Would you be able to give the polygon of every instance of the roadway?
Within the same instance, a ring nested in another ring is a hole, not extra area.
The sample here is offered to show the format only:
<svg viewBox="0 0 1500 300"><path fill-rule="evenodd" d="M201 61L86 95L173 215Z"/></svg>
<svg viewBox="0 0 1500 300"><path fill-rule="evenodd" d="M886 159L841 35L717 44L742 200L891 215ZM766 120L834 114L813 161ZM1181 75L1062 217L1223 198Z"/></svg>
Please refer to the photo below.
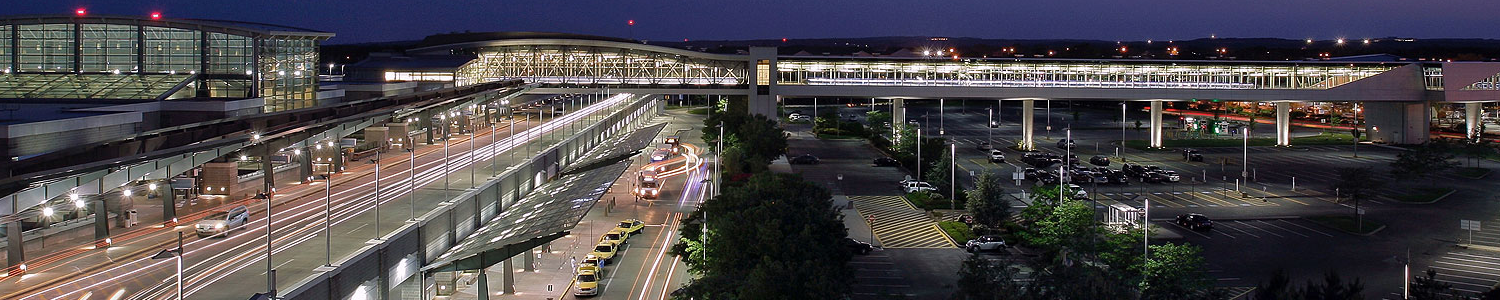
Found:
<svg viewBox="0 0 1500 300"><path fill-rule="evenodd" d="M517 122L517 137L509 136L510 128L498 127L493 138L483 128L474 135L454 135L449 140L445 167L443 144L419 146L410 154L398 150L386 152L380 164L381 214L377 220L374 211L374 165L367 162L351 162L343 173L333 177L332 189L321 181L278 188L274 203L272 228L274 237L272 266L276 266L279 290L318 272L314 268L324 265L329 259L325 249L332 249L332 262L352 253L377 236L376 227L384 234L398 227L408 220L434 208L437 203L503 170L510 164L526 159L531 151L539 150L566 137L567 133L546 134L554 130L570 130L551 119L544 122ZM132 252L109 257L109 261L90 269L52 270L43 268L25 276L9 279L7 299L103 298L122 299L165 299L175 297L175 262L171 260L151 260L149 256L175 242L176 232L185 233L185 294L191 297L219 299L243 297L266 290L265 231L267 227L264 201L245 200L253 215L245 227L224 238L200 239L193 233L190 220L169 230L160 230L121 242L120 252L134 248ZM323 234L325 197L329 203L331 244L319 235ZM586 114L571 113L556 117L563 122L575 121ZM585 108L591 113L604 109L603 104ZM507 152L521 152L521 156L511 159ZM493 165L483 157L496 157ZM451 175L444 178L445 168Z"/></svg>

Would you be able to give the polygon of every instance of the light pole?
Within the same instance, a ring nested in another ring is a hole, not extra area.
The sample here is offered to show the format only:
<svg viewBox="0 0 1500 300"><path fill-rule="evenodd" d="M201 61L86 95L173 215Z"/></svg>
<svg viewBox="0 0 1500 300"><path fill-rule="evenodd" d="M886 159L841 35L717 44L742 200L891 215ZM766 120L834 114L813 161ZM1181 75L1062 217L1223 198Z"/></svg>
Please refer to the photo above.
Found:
<svg viewBox="0 0 1500 300"><path fill-rule="evenodd" d="M380 209L379 211L381 193L380 184L381 177L380 174L380 152L385 149L383 144L381 148L376 150L374 162L375 168L375 177L374 181L375 185L374 202L372 205L374 210L375 217L374 221L375 235L374 240L379 241L381 236L380 223Z"/></svg>
<svg viewBox="0 0 1500 300"><path fill-rule="evenodd" d="M174 249L166 249L159 252L150 258L157 259L176 258L176 285L177 295L176 299L181 300L184 298L183 289L184 272L183 265L183 255L185 251L183 247L183 234L181 231L177 231L177 241L178 247ZM272 294L274 297L274 290Z"/></svg>
<svg viewBox="0 0 1500 300"><path fill-rule="evenodd" d="M331 178L334 171L331 167L329 172L325 177L325 203L323 233L325 237L325 267L331 266L331 237L330 233L331 219L331 187L332 183ZM337 159L341 159L341 149L337 148L333 150L340 152L340 157Z"/></svg>
<svg viewBox="0 0 1500 300"><path fill-rule="evenodd" d="M266 194L265 205L267 226L266 227L266 253L268 294L274 297L276 293L274 267L272 261L272 245L273 241L272 218L272 200L276 191L272 186ZM151 186L154 188L154 184Z"/></svg>
<svg viewBox="0 0 1500 300"><path fill-rule="evenodd" d="M475 169L477 166L477 154L475 151L475 141L477 138L477 130L473 130L473 125L474 123L471 116L471 118L466 118L466 122L469 122L470 133L468 157L469 159L469 172L471 183L471 188L476 187L475 178Z"/></svg>
<svg viewBox="0 0 1500 300"><path fill-rule="evenodd" d="M917 181L921 181L921 177L923 172L921 160L922 159L921 150L923 145L922 133L922 129L920 124L918 124L917 133L916 149L917 157L917 163L915 167L917 170L913 172L917 174L916 175Z"/></svg>
<svg viewBox="0 0 1500 300"><path fill-rule="evenodd" d="M1121 111L1121 138L1119 147L1116 149L1123 149L1126 141L1126 119L1127 103L1123 101L1120 103ZM1116 156L1119 157L1119 151L1121 150L1117 150Z"/></svg>
<svg viewBox="0 0 1500 300"><path fill-rule="evenodd" d="M1242 171L1241 173L1242 179L1248 179L1248 172L1249 168L1248 161L1248 138L1250 130L1248 126L1242 131L1242 139L1243 143L1242 150Z"/></svg>
<svg viewBox="0 0 1500 300"><path fill-rule="evenodd" d="M940 118L939 135L945 135L945 125L944 121L945 109L945 99L940 98L940 107L939 112Z"/></svg>
<svg viewBox="0 0 1500 300"><path fill-rule="evenodd" d="M988 111L989 120L989 124L986 124L989 126L987 141L992 147L994 146L993 139L993 132L996 125L994 119L994 109L990 108Z"/></svg>
<svg viewBox="0 0 1500 300"><path fill-rule="evenodd" d="M409 210L410 208L408 221L415 221L415 202L414 198L416 185L414 168L415 154L415 141L413 140L414 136L408 134L408 142L406 146L406 149L409 154L409 158L408 162L409 168L409 190L408 194Z"/></svg>
<svg viewBox="0 0 1500 300"><path fill-rule="evenodd" d="M1149 259L1149 237L1150 233L1149 224L1149 197L1144 197L1144 209L1142 225L1143 229L1143 258L1142 263L1143 269L1143 273L1145 272L1144 268L1148 265L1147 262ZM1146 283L1146 279L1143 275L1143 287Z"/></svg>
<svg viewBox="0 0 1500 300"><path fill-rule="evenodd" d="M442 135L443 145L443 160L444 196L443 202L448 200L449 178L450 169L448 148L451 135L449 131L451 127L446 121L446 113L440 119L439 123L443 125Z"/></svg>
<svg viewBox="0 0 1500 300"><path fill-rule="evenodd" d="M957 183L956 176L956 143L950 143L950 205L950 209L956 209L956 200L957 202L956 187Z"/></svg>

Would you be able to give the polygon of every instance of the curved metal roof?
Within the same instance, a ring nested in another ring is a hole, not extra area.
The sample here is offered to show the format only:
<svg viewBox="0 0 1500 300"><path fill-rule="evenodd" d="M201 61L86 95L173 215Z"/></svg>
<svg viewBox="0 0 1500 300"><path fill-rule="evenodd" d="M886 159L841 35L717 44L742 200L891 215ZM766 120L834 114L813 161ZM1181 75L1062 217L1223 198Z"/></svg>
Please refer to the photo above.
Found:
<svg viewBox="0 0 1500 300"><path fill-rule="evenodd" d="M517 46L570 46L618 48L671 54L717 60L744 61L749 57L744 55L716 54L659 46L643 44L627 39L556 33L503 33L492 33L468 34L472 36L437 39L430 37L424 40L422 44L409 50L407 54L449 54L456 50L490 47Z"/></svg>
<svg viewBox="0 0 1500 300"><path fill-rule="evenodd" d="M267 36L326 39L333 37L334 33L326 32L303 28L262 23L224 20L192 19L158 19L154 20L146 16L96 15L83 16L67 15L19 15L0 17L0 25L62 24L108 24L165 27L223 33L246 36Z"/></svg>

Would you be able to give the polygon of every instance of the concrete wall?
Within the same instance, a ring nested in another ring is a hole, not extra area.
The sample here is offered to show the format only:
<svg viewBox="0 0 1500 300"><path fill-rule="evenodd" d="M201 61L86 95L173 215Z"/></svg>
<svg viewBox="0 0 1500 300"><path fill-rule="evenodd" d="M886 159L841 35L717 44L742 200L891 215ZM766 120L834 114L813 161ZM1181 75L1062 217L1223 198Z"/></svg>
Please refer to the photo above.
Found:
<svg viewBox="0 0 1500 300"><path fill-rule="evenodd" d="M1428 102L1423 101L1419 102L1364 102L1364 109L1366 129L1369 140L1379 143L1400 144L1419 144L1427 141L1429 134L1430 106Z"/></svg>
<svg viewBox="0 0 1500 300"><path fill-rule="evenodd" d="M358 253L338 261L335 269L296 282L292 288L284 290L281 296L287 299L346 299L356 292L371 291L386 293L390 299L420 299L419 275L416 270L452 247L488 219L507 209L539 184L537 174L545 174L540 180L555 179L556 171L572 162L586 150L598 146L603 136L613 136L625 133L619 128L640 126L648 112L657 112L659 96L644 96L643 100L629 104L623 109L584 129L569 138L475 188L422 215L417 222L404 225L395 232L386 236L386 243L362 247ZM373 283L384 287L367 286Z"/></svg>

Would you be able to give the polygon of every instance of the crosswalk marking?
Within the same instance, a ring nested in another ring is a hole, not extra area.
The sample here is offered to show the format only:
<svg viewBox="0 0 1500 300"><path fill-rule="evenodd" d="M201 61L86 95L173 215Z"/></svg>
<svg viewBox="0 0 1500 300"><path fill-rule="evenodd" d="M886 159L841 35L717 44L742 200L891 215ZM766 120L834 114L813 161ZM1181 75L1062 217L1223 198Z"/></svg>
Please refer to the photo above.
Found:
<svg viewBox="0 0 1500 300"><path fill-rule="evenodd" d="M862 215L874 215L876 219L872 227L876 239L886 248L952 248L956 247L939 228L923 211L915 209L901 196L847 196L850 200L855 202L855 208Z"/></svg>

